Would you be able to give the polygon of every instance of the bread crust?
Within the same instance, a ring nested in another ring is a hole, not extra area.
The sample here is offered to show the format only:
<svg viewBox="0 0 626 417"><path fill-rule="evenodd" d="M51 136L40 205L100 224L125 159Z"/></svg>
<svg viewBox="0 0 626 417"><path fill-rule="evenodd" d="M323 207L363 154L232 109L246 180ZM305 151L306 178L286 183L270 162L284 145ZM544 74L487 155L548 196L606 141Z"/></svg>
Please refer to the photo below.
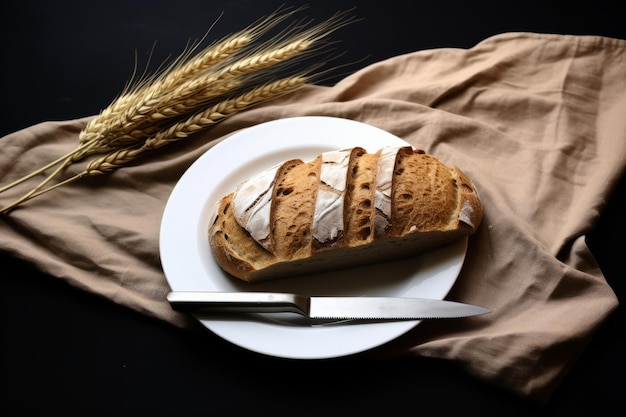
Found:
<svg viewBox="0 0 626 417"><path fill-rule="evenodd" d="M315 210L319 190L329 185L320 179L324 154L309 162L290 160L276 168L276 175L272 186L271 205L269 217L257 219L255 224L268 223L272 243L256 241L249 230L239 224L233 212L235 192L226 195L217 204L208 232L209 243L216 262L233 277L249 282L254 282L343 268L361 264L386 261L419 254L452 242L474 233L482 220L483 210L476 188L467 175L456 166L450 167L422 150L405 147L392 149L384 148L372 155L361 148L356 147L345 151L349 156L337 172L345 176L345 189L337 177L334 186L338 197L333 204L342 203L343 222L332 226L332 239L322 243L316 240L312 225L323 217ZM389 220L383 236L375 233L376 216ZM375 193L380 198L390 198L390 206L375 207ZM387 155L389 169L382 169L381 155ZM255 201L254 196L247 196L243 201ZM391 186L383 189L390 182Z"/></svg>

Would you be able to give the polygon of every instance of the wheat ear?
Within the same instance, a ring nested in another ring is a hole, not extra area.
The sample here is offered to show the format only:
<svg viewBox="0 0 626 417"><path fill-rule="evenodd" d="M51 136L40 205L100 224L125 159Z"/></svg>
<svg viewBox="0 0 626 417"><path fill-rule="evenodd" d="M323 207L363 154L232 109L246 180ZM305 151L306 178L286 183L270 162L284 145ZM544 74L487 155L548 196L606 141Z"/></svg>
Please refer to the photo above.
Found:
<svg viewBox="0 0 626 417"><path fill-rule="evenodd" d="M169 91L175 88L213 66L235 54L257 37L261 27L246 30L231 36L206 49L193 58L182 64L178 61L166 75L156 79L153 84L146 84L141 88L137 88L117 98L97 116L89 121L86 126L79 134L79 144L76 149L21 178L0 188L1 193L22 183L40 174L61 163L65 167L74 161L78 161L86 156L100 152L105 152L118 146L128 146L154 134L157 130L148 128L143 130L131 129L125 134L113 138L115 122L119 115L140 101L143 94L148 94L152 96L160 91ZM49 181L49 177L33 190L36 190ZM55 173L61 172L58 168Z"/></svg>
<svg viewBox="0 0 626 417"><path fill-rule="evenodd" d="M108 127L104 123L93 126L101 131L93 135L93 146L87 147L73 155L72 160L77 161L97 151L138 144L158 131L160 123L166 119L179 117L194 112L211 101L225 95L229 92L235 90L241 83L238 78L248 74L260 71L287 60L305 51L312 46L313 41L306 39L298 39L282 46L268 49L256 55L244 58L229 65L217 72L194 77L185 82L178 82L176 88L166 94L164 89L174 87L175 83L163 83L163 87L151 89L145 93L144 98L128 106L123 115L118 115L118 118L111 119ZM102 132L116 132L116 137L102 136ZM188 74L188 71L180 71L181 74Z"/></svg>
<svg viewBox="0 0 626 417"><path fill-rule="evenodd" d="M45 189L41 189L51 178L51 177L22 197L9 205L1 209L0 213L7 213L15 207L33 198L87 176L102 174L119 168L138 158L145 153L162 147L174 142L181 140L218 123L231 116L258 103L286 94L300 87L309 79L305 76L293 76L255 88L248 92L232 99L225 100L178 123L160 132L139 147L133 147L116 150L89 163L85 170L65 180Z"/></svg>
<svg viewBox="0 0 626 417"><path fill-rule="evenodd" d="M226 39L200 53L195 57L182 64L174 65L170 71L160 78L156 78L153 83L125 94L116 100L97 117L91 120L81 134L80 142L87 142L101 137L117 125L119 117L127 112L132 108L142 108L150 106L150 100L156 100L165 93L174 89L211 67L228 58L240 50L254 38L250 33L243 32Z"/></svg>
<svg viewBox="0 0 626 417"><path fill-rule="evenodd" d="M37 175L42 174L56 165L61 165L32 190L16 202L0 210L3 214L25 201L82 177L110 171L122 166L145 152L186 137L254 104L292 90L313 77L307 78L321 63L310 65L307 71L298 70L299 75L270 83L276 76L292 72L297 59L311 57L321 49L317 43L337 29L352 22L345 13L339 12L325 22L306 29L308 22L297 23L257 46L252 45L253 41L283 20L302 9L298 8L274 13L247 28L207 48L196 56L190 58L199 43L177 59L168 68L125 88L123 93L96 117L92 119L80 133L78 146L72 151L42 168L0 189L0 193ZM43 188L67 166L93 154L105 155L89 163L84 171L54 186Z"/></svg>
<svg viewBox="0 0 626 417"><path fill-rule="evenodd" d="M304 84L308 78L304 76L295 76L280 80L255 88L248 92L237 97L223 101L182 121L160 132L152 138L148 139L141 147L134 149L125 149L111 153L103 157L90 162L85 170L86 174L93 175L111 171L128 163L148 151L155 150L174 142L179 141L222 121L234 114L261 102L283 95L296 89Z"/></svg>
<svg viewBox="0 0 626 417"><path fill-rule="evenodd" d="M311 41L300 39L278 48L271 49L257 55L243 59L232 64L217 73L194 79L182 85L168 95L164 105L157 107L152 111L144 114L140 111L136 112L136 118L132 121L139 126L142 122L138 119L145 117L144 124L150 124L168 118L177 117L195 111L212 100L236 89L241 83L238 78L251 73L260 71L287 60L311 47Z"/></svg>
<svg viewBox="0 0 626 417"><path fill-rule="evenodd" d="M204 77L192 78L200 72L213 65L247 43L252 36L240 35L209 49L202 57L191 60L190 64L174 71L148 88L122 96L98 116L87 124L79 136L79 146L71 152L29 175L4 187L0 192L10 188L45 171L62 162L61 169L89 155L123 147L135 146L160 130L159 123L165 119L184 115L194 111L209 101L235 89L239 84L237 77L267 68L288 59L310 47L312 41L305 39L298 39L277 48L269 49L258 55L242 59L214 74ZM62 170L57 168L51 175L46 178L25 197L33 195ZM181 81L185 76L191 77L191 81ZM119 113L125 106L124 116L120 117ZM176 87L173 91L166 93L165 89ZM168 104L158 107L162 101ZM110 137L116 132L116 137ZM140 91L144 96L139 97Z"/></svg>
<svg viewBox="0 0 626 417"><path fill-rule="evenodd" d="M327 21L307 29L295 36L294 32L301 27L296 27L276 36L255 49L246 51L245 47L263 33L297 11L293 10L281 15L277 13L230 38L173 71L162 82L158 79L151 88L141 92L141 101L125 100L128 104L125 110L100 127L100 134L110 130L119 134L117 140L127 139L130 145L134 139L141 140L145 137L136 138L129 132L142 132L141 125L159 122L165 118L176 117L188 113L235 88L231 83L235 79L251 73L256 73L288 60L300 54L341 26L348 24L350 20L344 21L344 13L338 13ZM216 73L210 72L199 78L199 75L222 63L222 69ZM238 52L248 52L246 56L233 62Z"/></svg>
<svg viewBox="0 0 626 417"><path fill-rule="evenodd" d="M188 58L197 47L193 47L180 57L160 76L153 79L143 80L138 87L132 89L113 102L86 126L80 134L79 139L80 143L97 140L96 146L89 147L93 154L103 143L115 141L119 142L116 146L132 145L133 141L143 139L139 133L143 131L137 126L128 127L132 122L134 112L141 114L150 112L153 105L159 103L159 98L168 94L190 80L213 67L234 57L239 53L245 52L245 47L278 24L302 9L302 8L280 10L240 31L206 48L191 59ZM89 154L81 151L73 160L77 160ZM121 136L115 129L120 126L126 134ZM167 112L163 111L161 115Z"/></svg>

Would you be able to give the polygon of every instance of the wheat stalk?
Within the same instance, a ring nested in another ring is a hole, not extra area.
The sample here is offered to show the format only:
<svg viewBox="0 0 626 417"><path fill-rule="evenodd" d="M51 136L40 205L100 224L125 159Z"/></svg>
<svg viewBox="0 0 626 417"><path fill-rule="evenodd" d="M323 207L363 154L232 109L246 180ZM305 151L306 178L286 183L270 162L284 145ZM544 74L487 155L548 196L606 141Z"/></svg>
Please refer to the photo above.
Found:
<svg viewBox="0 0 626 417"><path fill-rule="evenodd" d="M298 62L322 50L317 44L335 30L351 22L344 13L339 13L322 23L307 29L304 23L294 25L258 45L254 44L264 33L300 9L273 14L243 30L227 37L192 56L198 45L194 46L163 71L129 88L86 125L79 135L79 143L74 150L26 176L0 188L1 193L56 166L55 170L36 186L16 201L0 210L4 214L26 201L83 177L112 171L125 165L147 152L188 137L258 103L292 91L313 78L310 74L321 64L309 65L307 70L297 69L297 75L285 76ZM83 171L54 185L44 188L55 177L66 168L88 156L99 154L104 155L89 162ZM281 78L275 82L278 73Z"/></svg>
<svg viewBox="0 0 626 417"><path fill-rule="evenodd" d="M179 141L222 121L231 116L258 103L286 94L305 84L308 78L304 76L293 76L255 88L248 92L232 99L228 99L194 115L183 121L175 124L167 129L161 131L153 137L145 141L141 147L129 147L116 150L90 162L83 171L55 185L45 189L41 189L49 180L43 182L28 193L8 206L4 207L0 212L5 213L22 203L59 187L73 182L86 176L102 174L120 168L148 152L165 146L173 142Z"/></svg>

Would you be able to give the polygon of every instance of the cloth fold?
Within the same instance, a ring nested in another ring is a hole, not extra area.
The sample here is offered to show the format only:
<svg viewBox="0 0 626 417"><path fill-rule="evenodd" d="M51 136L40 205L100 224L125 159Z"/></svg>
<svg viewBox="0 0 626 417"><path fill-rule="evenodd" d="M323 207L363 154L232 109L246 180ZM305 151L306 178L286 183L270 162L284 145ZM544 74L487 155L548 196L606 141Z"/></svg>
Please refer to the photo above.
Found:
<svg viewBox="0 0 626 417"><path fill-rule="evenodd" d="M412 52L371 65L328 87L308 85L293 93L238 114L192 138L156 152L140 162L105 175L87 178L42 195L0 218L0 250L30 263L44 272L120 304L181 327L193 326L196 321L171 309L164 298L169 289L159 261L159 228L162 213L172 188L191 163L220 140L241 129L284 117L320 115L354 119L386 130L450 164L459 166L477 185L484 207L484 219L477 233L470 238L465 264L448 298L491 308L492 314L458 321L424 322L400 338L365 355L380 358L419 355L456 361L471 374L537 402L546 402L599 327L619 304L585 243L585 235L594 227L626 165L626 41L613 38L525 33L508 33L491 37L469 49L445 48ZM73 149L88 118L39 124L0 138L0 184L5 185ZM18 187L0 194L2 207L21 195L26 188Z"/></svg>

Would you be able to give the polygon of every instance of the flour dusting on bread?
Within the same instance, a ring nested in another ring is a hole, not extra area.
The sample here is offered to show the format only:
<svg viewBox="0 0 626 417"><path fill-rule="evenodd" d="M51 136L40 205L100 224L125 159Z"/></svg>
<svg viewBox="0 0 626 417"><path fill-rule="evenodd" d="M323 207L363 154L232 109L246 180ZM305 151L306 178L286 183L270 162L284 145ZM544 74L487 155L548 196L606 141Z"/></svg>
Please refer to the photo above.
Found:
<svg viewBox="0 0 626 417"><path fill-rule="evenodd" d="M407 146L399 147L385 146L372 154L359 147L329 151L308 162L292 159L251 177L219 201L208 232L211 249L218 264L234 277L250 282L304 274L415 255L452 242L475 232L482 219L482 206L475 187L469 178L457 167L449 167L424 151Z"/></svg>

